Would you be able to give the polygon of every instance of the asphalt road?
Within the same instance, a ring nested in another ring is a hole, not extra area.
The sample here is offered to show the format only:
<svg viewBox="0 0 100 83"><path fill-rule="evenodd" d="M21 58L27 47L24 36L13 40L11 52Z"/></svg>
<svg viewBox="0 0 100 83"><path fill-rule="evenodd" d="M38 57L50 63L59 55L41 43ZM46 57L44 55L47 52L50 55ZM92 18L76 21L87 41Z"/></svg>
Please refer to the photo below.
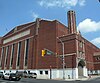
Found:
<svg viewBox="0 0 100 83"><path fill-rule="evenodd" d="M82 81L78 80L73 81L69 81L55 80L41 80L37 79L36 81L36 79L28 78L23 78L19 81L12 81L0 79L0 83L100 83L100 77L98 78L97 78L89 80Z"/></svg>

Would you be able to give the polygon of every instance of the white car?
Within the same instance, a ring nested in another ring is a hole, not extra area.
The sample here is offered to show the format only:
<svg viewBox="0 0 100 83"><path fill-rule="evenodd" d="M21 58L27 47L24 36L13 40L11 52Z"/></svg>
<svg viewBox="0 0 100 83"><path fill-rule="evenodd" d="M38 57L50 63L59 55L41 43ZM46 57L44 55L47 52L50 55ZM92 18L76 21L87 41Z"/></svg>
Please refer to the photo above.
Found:
<svg viewBox="0 0 100 83"><path fill-rule="evenodd" d="M3 75L3 79L9 79L10 75L10 73L4 73Z"/></svg>
<svg viewBox="0 0 100 83"><path fill-rule="evenodd" d="M33 78L36 79L37 75L36 73L29 73L28 76L29 78Z"/></svg>
<svg viewBox="0 0 100 83"><path fill-rule="evenodd" d="M12 80L18 80L18 82L21 78L21 76L20 76L15 73L6 73L3 75L3 79Z"/></svg>
<svg viewBox="0 0 100 83"><path fill-rule="evenodd" d="M27 74L23 74L23 77L33 78L36 79L37 78L37 74L35 73L25 73Z"/></svg>

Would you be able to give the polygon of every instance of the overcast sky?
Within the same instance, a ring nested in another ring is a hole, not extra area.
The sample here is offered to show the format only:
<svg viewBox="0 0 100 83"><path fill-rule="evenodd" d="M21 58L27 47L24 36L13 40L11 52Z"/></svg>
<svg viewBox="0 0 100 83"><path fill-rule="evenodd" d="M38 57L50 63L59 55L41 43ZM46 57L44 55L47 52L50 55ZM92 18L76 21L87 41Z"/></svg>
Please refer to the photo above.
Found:
<svg viewBox="0 0 100 83"><path fill-rule="evenodd" d="M23 24L28 23L34 21L38 17L43 19L54 20L56 19L57 20L61 22L67 26L67 11L72 10L74 10L76 12L77 26L78 30L80 30L82 35L88 40L95 44L96 46L100 47L100 5L99 0L0 0L0 36L2 36L4 35L12 29L17 26Z"/></svg>

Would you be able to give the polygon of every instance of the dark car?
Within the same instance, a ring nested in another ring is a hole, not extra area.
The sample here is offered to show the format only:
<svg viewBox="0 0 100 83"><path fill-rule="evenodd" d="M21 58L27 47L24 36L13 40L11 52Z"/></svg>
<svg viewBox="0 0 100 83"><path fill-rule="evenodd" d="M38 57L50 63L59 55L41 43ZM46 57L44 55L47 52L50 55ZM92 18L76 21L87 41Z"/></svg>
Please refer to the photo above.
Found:
<svg viewBox="0 0 100 83"><path fill-rule="evenodd" d="M19 81L21 78L21 76L15 73L11 73L9 79L10 80L15 80Z"/></svg>
<svg viewBox="0 0 100 83"><path fill-rule="evenodd" d="M15 80L19 81L21 78L21 76L20 76L15 73L6 73L5 75L4 73L3 79L14 80Z"/></svg>

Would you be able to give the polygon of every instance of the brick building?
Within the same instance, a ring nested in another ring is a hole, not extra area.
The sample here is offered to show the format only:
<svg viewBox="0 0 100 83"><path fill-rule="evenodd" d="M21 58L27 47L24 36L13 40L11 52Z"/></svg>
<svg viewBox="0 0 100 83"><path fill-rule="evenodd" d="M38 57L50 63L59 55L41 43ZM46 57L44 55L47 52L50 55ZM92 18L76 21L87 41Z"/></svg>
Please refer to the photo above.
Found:
<svg viewBox="0 0 100 83"><path fill-rule="evenodd" d="M37 78L48 78L46 79L53 78L51 79L59 78L63 78L63 72L64 70L65 78L68 78L69 77L74 79L79 77L80 76L87 76L90 74L100 74L100 49L91 43L83 37L82 36L77 30L76 25L76 16L74 11L68 11L67 15L68 17L68 26L66 26L58 21L56 20L50 21L37 18L35 22L33 22L17 26L8 33L7 34L0 38L0 67L1 71L6 72L15 72L22 71L33 72L37 74ZM48 54L43 57L42 56L42 50L44 49L48 49L54 53L55 54ZM62 59L63 55L63 51L64 53L64 69L62 69L63 67L62 63L63 61ZM64 50L62 50L62 43L64 43Z"/></svg>

